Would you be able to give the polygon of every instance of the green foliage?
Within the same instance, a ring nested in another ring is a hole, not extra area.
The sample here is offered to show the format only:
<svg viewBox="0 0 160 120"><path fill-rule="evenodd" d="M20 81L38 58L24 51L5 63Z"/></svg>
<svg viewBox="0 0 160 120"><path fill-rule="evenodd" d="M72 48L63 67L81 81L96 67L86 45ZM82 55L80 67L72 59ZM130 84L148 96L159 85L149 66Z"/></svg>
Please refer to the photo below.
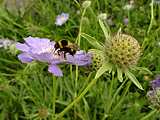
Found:
<svg viewBox="0 0 160 120"><path fill-rule="evenodd" d="M54 106L56 116L63 115L58 119L67 120L130 120L149 119L154 120L159 119L159 113L152 108L149 108L150 104L147 100L146 93L149 88L148 81L143 80L145 75L149 76L150 80L160 73L160 5L154 3L151 11L150 2L152 1L142 0L135 1L133 9L128 11L123 9L128 2L124 0L119 1L115 0L92 0L90 6L88 6L82 20L81 18L84 8L82 8L83 1L77 0L34 0L25 6L18 8L14 6L14 10L12 10L3 4L4 0L0 0L0 38L8 38L13 40L22 42L24 37L33 36L47 38L57 41L64 38L72 42L76 42L78 35L80 42L80 48L85 50L98 49L96 54L102 54L105 40L107 39L121 28L122 32L133 36L137 39L141 46L142 54L138 63L138 67L134 67L129 71L125 72L119 68L108 64L103 64L97 71L93 71L91 67L78 67L66 65L60 65L61 69L63 70L64 76L60 78L54 78L47 70L47 64L34 62L27 64L22 64L17 58L17 53L11 54L10 50L0 48L0 120L35 120L44 119L52 120L54 114L53 110ZM68 21L62 26L56 26L55 23L56 16L62 12L69 13L70 16ZM106 20L100 20L98 17L100 13L106 13L107 17ZM126 16L130 22L127 25L122 22ZM54 90L53 79L57 82ZM154 18L151 23L151 13ZM55 107L53 101L54 96L55 97ZM13 2L15 0L9 0ZM81 31L79 32L80 27Z"/></svg>

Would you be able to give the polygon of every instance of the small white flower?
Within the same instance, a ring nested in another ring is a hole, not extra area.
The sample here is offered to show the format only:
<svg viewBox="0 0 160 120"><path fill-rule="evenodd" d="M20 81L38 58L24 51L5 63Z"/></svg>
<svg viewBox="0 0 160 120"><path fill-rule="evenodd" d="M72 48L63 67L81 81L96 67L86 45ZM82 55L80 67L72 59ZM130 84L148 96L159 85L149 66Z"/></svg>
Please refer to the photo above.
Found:
<svg viewBox="0 0 160 120"><path fill-rule="evenodd" d="M99 14L98 18L102 20L106 20L107 18L107 14L106 13L103 13Z"/></svg>
<svg viewBox="0 0 160 120"><path fill-rule="evenodd" d="M82 5L83 8L86 8L90 6L91 5L91 1L87 0L88 1L84 1Z"/></svg>
<svg viewBox="0 0 160 120"><path fill-rule="evenodd" d="M0 48L2 48L6 49L11 46L11 45L17 43L15 41L7 39L0 39Z"/></svg>
<svg viewBox="0 0 160 120"><path fill-rule="evenodd" d="M69 14L67 13L62 13L56 17L56 22L54 23L58 26L62 26L69 18Z"/></svg>

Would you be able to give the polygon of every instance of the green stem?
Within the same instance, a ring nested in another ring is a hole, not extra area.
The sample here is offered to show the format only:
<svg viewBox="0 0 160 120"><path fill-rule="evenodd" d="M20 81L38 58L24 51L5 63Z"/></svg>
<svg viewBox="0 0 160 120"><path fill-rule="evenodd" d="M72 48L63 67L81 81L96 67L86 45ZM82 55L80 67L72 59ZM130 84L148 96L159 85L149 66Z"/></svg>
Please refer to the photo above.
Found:
<svg viewBox="0 0 160 120"><path fill-rule="evenodd" d="M132 82L130 81L129 80L126 88L121 98L114 108L113 109L112 113L114 113L117 109L122 103L124 99L125 98L128 91Z"/></svg>
<svg viewBox="0 0 160 120"><path fill-rule="evenodd" d="M77 92L78 80L78 66L76 66L76 71L75 84L75 97L77 97Z"/></svg>
<svg viewBox="0 0 160 120"><path fill-rule="evenodd" d="M82 92L79 96L74 99L73 102L72 102L60 113L56 116L56 119L63 117L64 114L73 107L75 103L79 102L79 99L80 101L83 96L84 98L84 96L95 83L96 83L97 79L93 79L88 85Z"/></svg>
<svg viewBox="0 0 160 120"><path fill-rule="evenodd" d="M77 89L78 85L78 66L76 66L76 70L75 83L75 87L74 98L78 97L77 96L77 91L78 87ZM74 113L76 113L76 106L74 106ZM74 114L74 119L76 119L76 114Z"/></svg>
<svg viewBox="0 0 160 120"><path fill-rule="evenodd" d="M53 104L53 109L52 120L55 120L55 111L56 103L55 105L56 101L56 93L57 85L57 81L55 77L53 77L53 86L52 91L53 89L52 93L53 91L53 102L52 100Z"/></svg>
<svg viewBox="0 0 160 120"><path fill-rule="evenodd" d="M80 40L82 28L83 20L83 18L86 12L86 7L83 11L82 16L80 22L80 24L78 36L76 40L76 42L78 45L79 47L80 45Z"/></svg>
<svg viewBox="0 0 160 120"><path fill-rule="evenodd" d="M114 72L112 72L112 78L109 90L109 95L108 97L109 101L109 105L110 104L112 103L110 102L112 98L112 93L114 81ZM111 106L107 106L107 114L109 111L109 107Z"/></svg>
<svg viewBox="0 0 160 120"><path fill-rule="evenodd" d="M149 25L147 33L149 34L150 31L152 27L153 23L154 17L153 4L154 4L153 1L154 0L152 0L151 5L151 16L150 25Z"/></svg>
<svg viewBox="0 0 160 120"><path fill-rule="evenodd" d="M145 116L140 119L141 120L150 120L148 119L158 111L155 109L153 110Z"/></svg>
<svg viewBox="0 0 160 120"><path fill-rule="evenodd" d="M110 110L115 99L118 94L122 88L125 83L126 83L127 79L126 78L124 82L123 80L123 82L119 88L117 90L113 96L113 98L111 100L110 104L109 104L107 109L107 113L109 113Z"/></svg>

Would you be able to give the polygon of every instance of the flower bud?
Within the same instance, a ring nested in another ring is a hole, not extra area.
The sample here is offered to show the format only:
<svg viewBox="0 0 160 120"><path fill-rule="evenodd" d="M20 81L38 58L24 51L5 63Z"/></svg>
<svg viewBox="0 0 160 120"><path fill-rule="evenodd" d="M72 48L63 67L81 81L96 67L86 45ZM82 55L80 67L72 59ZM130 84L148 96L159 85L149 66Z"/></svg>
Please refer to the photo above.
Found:
<svg viewBox="0 0 160 120"><path fill-rule="evenodd" d="M48 109L46 108L39 108L38 112L38 116L42 119L44 119L48 117Z"/></svg>
<svg viewBox="0 0 160 120"><path fill-rule="evenodd" d="M84 1L82 5L83 8L87 8L91 5L91 1L87 0L88 1Z"/></svg>
<svg viewBox="0 0 160 120"><path fill-rule="evenodd" d="M106 20L107 18L107 14L106 13L102 13L97 17L102 20Z"/></svg>

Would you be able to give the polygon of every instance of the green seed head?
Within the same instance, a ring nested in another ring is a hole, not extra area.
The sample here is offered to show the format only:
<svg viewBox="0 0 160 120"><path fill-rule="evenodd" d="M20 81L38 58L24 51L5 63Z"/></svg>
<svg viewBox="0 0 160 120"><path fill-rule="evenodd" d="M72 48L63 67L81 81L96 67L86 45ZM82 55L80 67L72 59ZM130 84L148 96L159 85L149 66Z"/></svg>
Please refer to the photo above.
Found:
<svg viewBox="0 0 160 120"><path fill-rule="evenodd" d="M133 65L136 65L139 59L141 52L140 53L140 48L139 44L137 40L131 36L125 34L121 34L119 33L117 34L110 39L112 40L108 42L108 40L105 44L105 52L108 57L108 60L112 63L117 65L122 68L127 68Z"/></svg>
<svg viewBox="0 0 160 120"><path fill-rule="evenodd" d="M39 117L42 119L43 119L47 118L48 114L48 109L46 108L39 108L38 113Z"/></svg>
<svg viewBox="0 0 160 120"><path fill-rule="evenodd" d="M97 70L102 66L104 59L104 57L102 56L103 55L98 53L93 51L91 52L92 54L92 68L95 70Z"/></svg>

